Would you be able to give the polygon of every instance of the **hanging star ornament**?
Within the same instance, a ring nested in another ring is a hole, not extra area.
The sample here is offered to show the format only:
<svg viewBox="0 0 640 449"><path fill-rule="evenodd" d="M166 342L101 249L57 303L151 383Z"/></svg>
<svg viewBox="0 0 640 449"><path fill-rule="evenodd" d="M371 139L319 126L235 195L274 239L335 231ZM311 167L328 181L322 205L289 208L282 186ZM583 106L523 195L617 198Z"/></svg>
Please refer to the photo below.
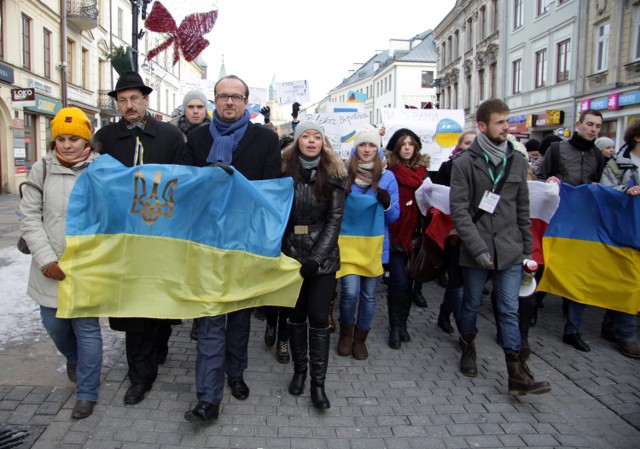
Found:
<svg viewBox="0 0 640 449"><path fill-rule="evenodd" d="M159 1L153 3L152 11L148 16L144 23L147 30L155 32L167 33L170 36L163 43L151 50L147 55L146 60L149 61L163 51L173 45L173 66L179 61L181 51L186 61L192 61L209 45L209 41L201 37L210 32L215 24L218 14L217 10L201 13L196 13L186 16L178 28L170 12Z"/></svg>

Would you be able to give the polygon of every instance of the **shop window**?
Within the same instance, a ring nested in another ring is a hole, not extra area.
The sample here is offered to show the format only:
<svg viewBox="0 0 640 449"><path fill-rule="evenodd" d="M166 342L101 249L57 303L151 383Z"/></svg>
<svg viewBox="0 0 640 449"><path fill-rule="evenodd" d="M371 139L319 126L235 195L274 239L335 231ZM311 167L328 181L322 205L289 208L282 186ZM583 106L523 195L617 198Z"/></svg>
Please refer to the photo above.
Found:
<svg viewBox="0 0 640 449"><path fill-rule="evenodd" d="M32 165L38 160L37 142L36 135L37 137L36 129L37 115L25 113L24 116L24 127L25 149L26 154L25 161L26 170L29 172Z"/></svg>

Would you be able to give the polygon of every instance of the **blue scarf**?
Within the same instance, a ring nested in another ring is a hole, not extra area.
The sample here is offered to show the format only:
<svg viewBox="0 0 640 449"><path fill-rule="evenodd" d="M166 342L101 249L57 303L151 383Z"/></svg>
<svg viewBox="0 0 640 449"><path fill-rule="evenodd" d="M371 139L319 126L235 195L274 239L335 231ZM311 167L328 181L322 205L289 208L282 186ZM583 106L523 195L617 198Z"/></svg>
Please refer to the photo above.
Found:
<svg viewBox="0 0 640 449"><path fill-rule="evenodd" d="M249 112L245 110L243 116L238 120L231 123L222 121L216 111L214 111L214 117L209 126L209 130L213 138L213 142L207 160L208 163L214 163L220 161L227 165L231 164L233 152L238 148L239 144L247 129L250 118Z"/></svg>

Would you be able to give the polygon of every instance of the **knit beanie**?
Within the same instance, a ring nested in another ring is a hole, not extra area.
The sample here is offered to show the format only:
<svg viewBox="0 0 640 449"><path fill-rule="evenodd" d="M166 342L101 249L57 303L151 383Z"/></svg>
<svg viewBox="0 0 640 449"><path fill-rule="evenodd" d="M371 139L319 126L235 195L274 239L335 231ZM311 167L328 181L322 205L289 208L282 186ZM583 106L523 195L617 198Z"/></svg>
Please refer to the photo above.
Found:
<svg viewBox="0 0 640 449"><path fill-rule="evenodd" d="M306 131L311 130L316 130L321 133L323 142L325 138L325 132L323 126L306 121L301 122L296 126L294 136L294 141L298 142L297 141L302 134Z"/></svg>
<svg viewBox="0 0 640 449"><path fill-rule="evenodd" d="M205 109L208 105L208 101L204 93L198 90L191 90L184 95L183 102L183 113L186 111L187 103L192 100L195 99L199 100L205 107Z"/></svg>
<svg viewBox="0 0 640 449"><path fill-rule="evenodd" d="M613 146L614 146L615 149L615 142L611 139L607 137L599 137L595 142L596 147L601 151L608 147Z"/></svg>
<svg viewBox="0 0 640 449"><path fill-rule="evenodd" d="M535 151L539 151L540 147L540 141L534 138L533 138L531 139L530 139L524 144L527 152Z"/></svg>
<svg viewBox="0 0 640 449"><path fill-rule="evenodd" d="M378 148L382 147L381 146L381 137L378 130L374 126L367 125L357 132L354 139L354 147L357 148L361 144L366 143L370 143L374 145Z"/></svg>
<svg viewBox="0 0 640 449"><path fill-rule="evenodd" d="M422 143L419 137L414 132L409 129L405 128L401 128L394 132L394 133L388 142L386 148L389 151L393 152L394 149L398 142L402 137L411 136L412 138L418 144L417 150L420 151L422 147Z"/></svg>
<svg viewBox="0 0 640 449"><path fill-rule="evenodd" d="M58 111L51 123L52 138L55 139L60 135L72 135L80 137L88 141L90 140L92 127L91 122L83 111L76 107L67 107Z"/></svg>

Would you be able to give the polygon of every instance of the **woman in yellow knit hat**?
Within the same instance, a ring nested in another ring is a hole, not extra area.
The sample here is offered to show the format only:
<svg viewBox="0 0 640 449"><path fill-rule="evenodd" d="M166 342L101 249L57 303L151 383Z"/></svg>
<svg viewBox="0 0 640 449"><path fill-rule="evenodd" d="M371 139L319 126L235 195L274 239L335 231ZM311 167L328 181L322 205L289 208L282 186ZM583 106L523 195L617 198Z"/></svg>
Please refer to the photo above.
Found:
<svg viewBox="0 0 640 449"><path fill-rule="evenodd" d="M32 166L27 185L23 186L23 196L20 203L22 237L27 242L32 258L27 294L39 304L43 325L59 350L66 358L67 377L77 385L76 391L77 401L70 416L75 419L81 419L91 415L98 396L102 358L102 338L98 318L61 319L56 317L58 282L65 281L65 274L57 263L66 246L65 234L66 214L68 199L77 178L98 155L92 148L90 141L92 128L90 121L81 109L73 107L60 109L51 123L53 141L49 152Z"/></svg>

